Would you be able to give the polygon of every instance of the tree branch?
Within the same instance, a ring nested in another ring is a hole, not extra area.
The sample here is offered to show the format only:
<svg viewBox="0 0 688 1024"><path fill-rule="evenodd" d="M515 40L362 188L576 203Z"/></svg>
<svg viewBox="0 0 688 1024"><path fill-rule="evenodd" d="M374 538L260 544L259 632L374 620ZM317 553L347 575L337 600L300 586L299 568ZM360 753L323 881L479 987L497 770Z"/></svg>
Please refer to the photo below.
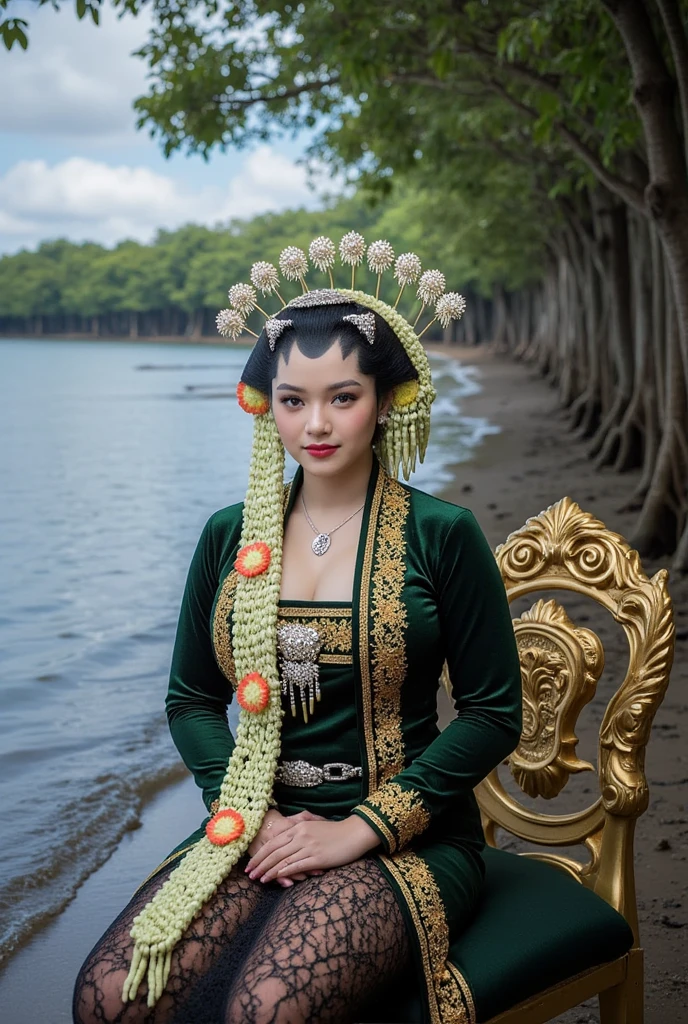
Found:
<svg viewBox="0 0 688 1024"><path fill-rule="evenodd" d="M339 75L335 75L326 80L317 80L307 83L302 86L295 86L273 95L267 95L260 93L237 99L230 95L229 101L225 95L213 97L215 103L233 109L246 108L261 103L267 104L297 97L322 89L330 85L339 83Z"/></svg>
<svg viewBox="0 0 688 1024"><path fill-rule="evenodd" d="M602 184L621 198L626 203L645 215L646 211L643 192L632 183L614 174L605 167L597 154L574 132L560 121L555 121L554 125L560 135L572 150L589 168ZM499 81L491 78L485 81L494 91L530 120L536 120L539 116L537 111L512 95Z"/></svg>
<svg viewBox="0 0 688 1024"><path fill-rule="evenodd" d="M481 60L489 62L496 67L512 73L534 87L540 88L553 95L570 114L575 118L588 130L594 133L598 138L602 139L602 132L587 116L573 107L566 96L558 87L563 76L543 75L516 61L511 61L505 66L500 63L496 54L476 46L459 47L459 50L477 57Z"/></svg>

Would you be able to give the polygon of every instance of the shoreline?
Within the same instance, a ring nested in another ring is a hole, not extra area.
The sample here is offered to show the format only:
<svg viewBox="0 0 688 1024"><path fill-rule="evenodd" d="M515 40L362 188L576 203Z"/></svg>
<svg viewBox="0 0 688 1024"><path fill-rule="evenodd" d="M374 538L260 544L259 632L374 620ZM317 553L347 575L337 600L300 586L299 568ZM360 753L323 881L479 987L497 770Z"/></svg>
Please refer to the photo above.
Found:
<svg viewBox="0 0 688 1024"><path fill-rule="evenodd" d="M635 474L616 475L595 471L585 457L584 447L569 436L554 393L527 367L496 356L486 347L428 345L427 350L478 367L481 392L461 400L461 415L484 417L501 428L500 433L486 436L468 460L448 467L455 477L439 496L472 509L493 548L530 517L567 494L617 532L629 535L634 515L617 511L634 485ZM674 672L667 697L659 712L648 750L647 773L650 784L650 810L640 819L635 846L641 937L646 953L646 1024L684 1021L688 987L683 972L688 934L688 813L688 761L685 744L688 704L682 702L688 681L688 580L671 581L678 635ZM8 1024L33 1024L34 1019L56 1024L71 1020L70 1001L75 972L91 946L141 881L183 837L197 827L204 814L203 804L190 776L161 790L141 811L142 827L124 836L109 860L83 883L71 904L11 957L0 973L0 1001ZM611 647L608 668L618 683L624 670L623 649L609 626L589 623ZM593 760L598 725L582 714L579 732L581 755ZM556 1019L562 1024L599 1020L596 1005L592 1001ZM588 606L574 600L567 608L573 619L576 608L591 618ZM643 563L649 576L665 563ZM26 991L32 992L31 1006L26 1005Z"/></svg>

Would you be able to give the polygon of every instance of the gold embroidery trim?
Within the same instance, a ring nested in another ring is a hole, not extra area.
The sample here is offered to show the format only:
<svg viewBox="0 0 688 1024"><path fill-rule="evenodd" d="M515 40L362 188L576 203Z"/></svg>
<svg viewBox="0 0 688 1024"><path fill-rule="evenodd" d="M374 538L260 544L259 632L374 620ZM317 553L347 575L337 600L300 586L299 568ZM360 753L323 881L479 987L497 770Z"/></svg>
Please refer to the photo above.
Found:
<svg viewBox="0 0 688 1024"><path fill-rule="evenodd" d="M353 658L351 654L321 654L318 661L322 664L339 665L344 665L348 666L353 665Z"/></svg>
<svg viewBox="0 0 688 1024"><path fill-rule="evenodd" d="M372 707L372 694L369 651L370 643L368 619L369 615L370 587L376 534L381 503L387 477L380 465L373 496L362 563L359 609L359 661L361 680L361 703L363 714L363 726L368 774L368 791L377 789L377 765L373 732Z"/></svg>
<svg viewBox="0 0 688 1024"><path fill-rule="evenodd" d="M466 980L455 965L451 961L447 960L447 971L452 977L456 986L458 987L460 994L458 998L463 1000L467 1017L469 1024L476 1024L477 1016L472 993Z"/></svg>
<svg viewBox="0 0 688 1024"><path fill-rule="evenodd" d="M319 617L342 618L352 618L352 607L339 607L317 606L314 605L306 607L278 607L278 613L280 617L295 617L297 618L314 615Z"/></svg>
<svg viewBox="0 0 688 1024"><path fill-rule="evenodd" d="M225 677L229 680L233 688L237 688L236 671L231 640L230 619L235 600L238 577L237 571L233 569L227 575L223 583L216 603L213 621L213 644L216 660Z"/></svg>
<svg viewBox="0 0 688 1024"><path fill-rule="evenodd" d="M396 848L396 837L386 823L373 809L368 806L368 803L356 805L354 810L357 814L362 816L368 820L372 826L380 832L384 838L390 852L394 852Z"/></svg>
<svg viewBox="0 0 688 1024"><path fill-rule="evenodd" d="M410 851L406 851L391 858L383 854L381 859L398 885L412 918L419 944L427 990L430 1024L475 1024L475 1016L465 998L464 989L458 982L459 972L448 963L449 935L444 904L437 884L428 866L418 855Z"/></svg>
<svg viewBox="0 0 688 1024"><path fill-rule="evenodd" d="M417 835L423 832L430 823L431 817L419 792L414 789L406 789L392 781L385 784L367 799L366 805L384 816L394 832L395 841L390 844L390 853L403 848Z"/></svg>
<svg viewBox="0 0 688 1024"><path fill-rule="evenodd" d="M405 549L404 528L409 511L410 495L397 481L387 478L379 516L371 598L372 614L370 659L372 680L373 729L377 770L375 783L370 779L372 791L404 768L404 748L401 724L401 690L407 671L405 635L407 624L406 608L402 600L405 571Z"/></svg>

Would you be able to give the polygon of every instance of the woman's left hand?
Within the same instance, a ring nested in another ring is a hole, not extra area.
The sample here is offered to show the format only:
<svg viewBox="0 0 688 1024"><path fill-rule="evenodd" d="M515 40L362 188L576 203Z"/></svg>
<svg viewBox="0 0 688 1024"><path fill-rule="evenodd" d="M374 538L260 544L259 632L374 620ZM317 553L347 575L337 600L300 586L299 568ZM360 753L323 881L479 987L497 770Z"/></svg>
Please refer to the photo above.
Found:
<svg viewBox="0 0 688 1024"><path fill-rule="evenodd" d="M245 870L252 879L257 879L264 883L316 870L325 870L351 863L379 845L379 838L371 827L355 814L342 821L300 821L268 841L252 856Z"/></svg>

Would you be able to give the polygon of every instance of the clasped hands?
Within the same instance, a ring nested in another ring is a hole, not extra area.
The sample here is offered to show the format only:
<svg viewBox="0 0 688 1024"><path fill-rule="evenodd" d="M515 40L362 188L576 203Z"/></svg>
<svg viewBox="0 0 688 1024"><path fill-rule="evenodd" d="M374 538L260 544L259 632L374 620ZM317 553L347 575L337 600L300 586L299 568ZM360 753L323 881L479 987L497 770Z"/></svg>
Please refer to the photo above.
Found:
<svg viewBox="0 0 688 1024"><path fill-rule="evenodd" d="M249 847L250 859L245 870L252 879L266 883L274 881L286 888L310 876L322 874L326 870L353 862L377 846L379 839L373 829L355 814L337 822L305 811L286 817L276 810L270 809L266 814L261 827Z"/></svg>

